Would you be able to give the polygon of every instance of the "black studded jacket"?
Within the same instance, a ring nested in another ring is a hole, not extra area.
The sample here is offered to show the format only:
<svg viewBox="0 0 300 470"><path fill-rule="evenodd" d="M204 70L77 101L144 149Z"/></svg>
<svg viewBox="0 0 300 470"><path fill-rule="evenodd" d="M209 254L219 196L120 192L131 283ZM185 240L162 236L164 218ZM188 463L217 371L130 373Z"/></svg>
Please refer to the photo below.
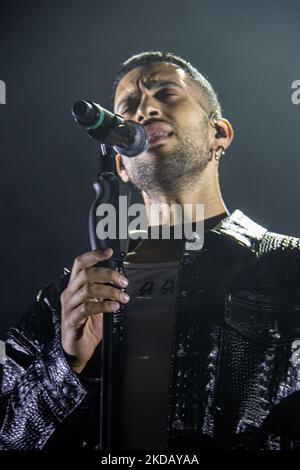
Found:
<svg viewBox="0 0 300 470"><path fill-rule="evenodd" d="M197 243L186 242L180 265L177 293L175 325L170 368L168 423L170 449L292 449L300 447L300 239L271 233L248 218L237 210L205 234L204 246L197 249ZM71 369L62 350L60 340L60 294L69 281L66 272L58 282L49 285L41 291L29 310L16 327L10 328L6 340L6 357L1 356L0 449L18 449L23 450L97 448L100 386L99 369L100 347L82 374L76 375Z"/></svg>

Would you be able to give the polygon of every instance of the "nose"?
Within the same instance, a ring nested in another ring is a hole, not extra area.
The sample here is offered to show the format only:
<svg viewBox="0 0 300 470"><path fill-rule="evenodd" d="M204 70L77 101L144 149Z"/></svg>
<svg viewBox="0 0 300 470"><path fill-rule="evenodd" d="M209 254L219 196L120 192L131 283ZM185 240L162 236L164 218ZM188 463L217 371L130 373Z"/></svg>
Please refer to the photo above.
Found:
<svg viewBox="0 0 300 470"><path fill-rule="evenodd" d="M158 103L153 96L145 95L141 98L141 100L137 109L135 119L139 124L144 124L142 123L150 118L154 118L158 119L162 117L162 113L161 111Z"/></svg>

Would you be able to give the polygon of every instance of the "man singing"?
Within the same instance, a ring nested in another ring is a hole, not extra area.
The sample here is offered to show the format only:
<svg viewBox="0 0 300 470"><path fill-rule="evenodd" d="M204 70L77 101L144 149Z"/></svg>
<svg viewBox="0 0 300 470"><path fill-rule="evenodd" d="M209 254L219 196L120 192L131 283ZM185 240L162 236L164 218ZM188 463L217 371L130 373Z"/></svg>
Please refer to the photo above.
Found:
<svg viewBox="0 0 300 470"><path fill-rule="evenodd" d="M99 374L103 315L108 315L125 305L124 324L122 386L119 393L123 411L119 426L121 449L289 449L297 447L299 440L300 334L299 239L275 234L252 221L239 210L229 213L223 201L219 186L218 163L233 139L232 125L222 116L220 103L211 85L190 63L170 53L146 52L132 57L123 64L116 78L114 92L115 112L144 126L150 143L142 154L134 158L116 155L117 170L124 182L131 182L141 191L151 227L150 212L154 205L204 205L204 244L200 246L186 239L144 239L132 245L124 264L126 278L107 268L94 267L96 263L110 257L112 252L91 251L76 257L71 272L42 290L28 312L16 327L9 330L6 343L6 361L2 367L1 423L0 446L4 449L98 448ZM197 223L197 213L192 209L187 215L189 223ZM174 218L170 222L173 230L178 221Z"/></svg>

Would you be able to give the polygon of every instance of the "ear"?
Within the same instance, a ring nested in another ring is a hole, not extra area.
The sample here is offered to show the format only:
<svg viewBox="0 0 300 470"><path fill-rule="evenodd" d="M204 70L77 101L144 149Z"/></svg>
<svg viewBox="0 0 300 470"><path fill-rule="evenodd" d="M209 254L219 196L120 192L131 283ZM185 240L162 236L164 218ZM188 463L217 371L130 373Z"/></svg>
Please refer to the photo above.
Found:
<svg viewBox="0 0 300 470"><path fill-rule="evenodd" d="M212 130L213 145L213 149L217 149L221 146L225 149L229 147L234 137L234 132L231 124L227 119L223 118L213 119L212 125L213 129ZM216 137L216 134L220 135L218 136L220 137Z"/></svg>
<svg viewBox="0 0 300 470"><path fill-rule="evenodd" d="M129 182L129 177L122 163L122 157L120 154L116 154L115 156L115 160L117 172L122 181L126 183Z"/></svg>

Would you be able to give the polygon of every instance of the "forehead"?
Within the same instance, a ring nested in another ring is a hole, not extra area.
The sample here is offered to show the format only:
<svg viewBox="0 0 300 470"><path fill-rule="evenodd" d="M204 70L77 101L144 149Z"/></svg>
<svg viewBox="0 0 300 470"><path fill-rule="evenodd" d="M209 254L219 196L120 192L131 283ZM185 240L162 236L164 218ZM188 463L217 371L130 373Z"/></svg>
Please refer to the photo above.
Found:
<svg viewBox="0 0 300 470"><path fill-rule="evenodd" d="M139 88L137 84L141 78L144 83L151 80L164 81L170 80L176 82L184 88L188 87L188 77L185 71L176 65L172 64L159 63L157 64L152 64L145 66L137 67L127 73L120 81L116 89L115 96L115 105L117 105L120 100L128 94Z"/></svg>

